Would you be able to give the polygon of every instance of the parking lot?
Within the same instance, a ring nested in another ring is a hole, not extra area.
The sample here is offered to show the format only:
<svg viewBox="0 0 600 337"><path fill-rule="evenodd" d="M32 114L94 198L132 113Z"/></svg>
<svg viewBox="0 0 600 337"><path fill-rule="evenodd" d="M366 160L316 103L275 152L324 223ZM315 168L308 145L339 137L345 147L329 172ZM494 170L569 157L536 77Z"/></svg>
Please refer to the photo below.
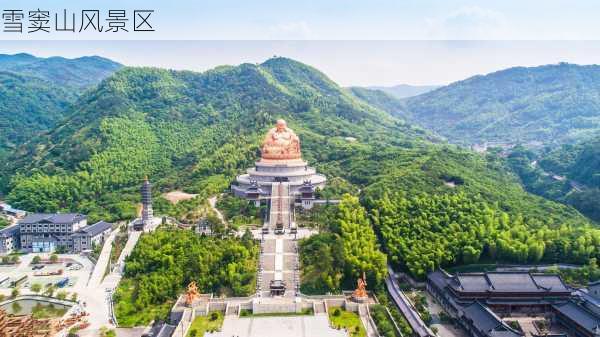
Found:
<svg viewBox="0 0 600 337"><path fill-rule="evenodd" d="M19 281L19 292L22 294L35 294L31 289L31 285L38 284L42 287L41 294L48 285L55 285L56 288L70 293L74 292L79 293L85 288L93 267L91 261L86 258L76 254L63 254L59 255L59 262L51 264L47 263L34 265L31 262L35 256L39 256L43 260L49 260L49 254L26 254L19 256L20 262L15 265L6 265L0 266L0 293L8 297L11 293L15 282Z"/></svg>

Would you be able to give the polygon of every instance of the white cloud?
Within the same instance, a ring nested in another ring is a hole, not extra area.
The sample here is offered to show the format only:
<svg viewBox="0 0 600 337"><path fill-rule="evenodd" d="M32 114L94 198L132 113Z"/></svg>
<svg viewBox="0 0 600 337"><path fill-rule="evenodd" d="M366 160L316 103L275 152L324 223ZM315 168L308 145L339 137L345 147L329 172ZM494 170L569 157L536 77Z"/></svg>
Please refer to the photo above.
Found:
<svg viewBox="0 0 600 337"><path fill-rule="evenodd" d="M290 40L301 40L314 38L311 29L307 22L303 21L296 21L294 22L290 22L280 23L269 27L269 38L273 39Z"/></svg>
<svg viewBox="0 0 600 337"><path fill-rule="evenodd" d="M426 33L428 38L435 39L449 39L453 40L462 39L510 39L507 20L503 14L499 12L475 6L462 7L441 17L425 19L427 28Z"/></svg>

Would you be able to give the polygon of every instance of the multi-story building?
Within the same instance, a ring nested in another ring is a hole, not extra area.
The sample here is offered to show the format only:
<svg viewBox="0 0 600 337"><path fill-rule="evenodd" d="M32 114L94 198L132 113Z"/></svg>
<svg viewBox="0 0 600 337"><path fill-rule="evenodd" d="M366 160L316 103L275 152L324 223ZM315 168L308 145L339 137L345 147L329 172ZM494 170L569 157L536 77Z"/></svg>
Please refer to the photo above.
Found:
<svg viewBox="0 0 600 337"><path fill-rule="evenodd" d="M461 325L472 337L519 336L523 334L513 329L498 316L525 315L543 316L552 317L553 322L560 324L570 337L600 337L600 316L590 306L595 303L581 296L577 296L573 289L566 285L559 275L523 272L507 272L463 273L451 275L442 270L438 270L429 274L427 280L427 290L437 300L447 313ZM593 283L588 290L594 291Z"/></svg>
<svg viewBox="0 0 600 337"><path fill-rule="evenodd" d="M27 216L19 222L19 228L21 249L33 252L50 252L60 248L69 251L73 250L73 241L71 235L87 225L87 216L75 213L59 213L55 214L35 213Z"/></svg>
<svg viewBox="0 0 600 337"><path fill-rule="evenodd" d="M4 253L4 254L12 252L14 250L19 248L19 226L17 224L10 226L6 227L0 230L0 253Z"/></svg>
<svg viewBox="0 0 600 337"><path fill-rule="evenodd" d="M103 243L105 239L110 233L114 224L102 221L96 223L85 227L72 234L71 236L73 243L73 252L79 252L93 249L94 247Z"/></svg>

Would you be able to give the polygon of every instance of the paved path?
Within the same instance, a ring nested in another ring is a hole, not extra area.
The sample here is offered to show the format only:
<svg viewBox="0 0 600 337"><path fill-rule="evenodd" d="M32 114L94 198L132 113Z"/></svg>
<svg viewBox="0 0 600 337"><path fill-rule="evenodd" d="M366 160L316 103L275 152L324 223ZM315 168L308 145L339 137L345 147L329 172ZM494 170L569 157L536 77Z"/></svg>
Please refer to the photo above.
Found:
<svg viewBox="0 0 600 337"><path fill-rule="evenodd" d="M264 236L264 240L262 240L261 245L262 252L260 258L259 289L261 296L270 296L269 286L271 280L283 280L286 284L286 288L285 297L294 297L296 288L299 283L299 276L296 267L298 263L297 244L292 235L286 233L282 235L269 234Z"/></svg>
<svg viewBox="0 0 600 337"><path fill-rule="evenodd" d="M217 196L213 196L208 199L209 204L212 209L216 214L219 219L220 219L227 227L228 223L223 215L219 209L217 208L216 207L217 200Z"/></svg>
<svg viewBox="0 0 600 337"><path fill-rule="evenodd" d="M114 230L105 241L103 247L95 265L91 276L88 282L88 288L97 288L101 283L105 273L107 267L110 260L110 255L112 248L112 244L119 230Z"/></svg>
<svg viewBox="0 0 600 337"><path fill-rule="evenodd" d="M291 202L289 192L289 183L282 183L277 184L273 184L271 193L270 208L269 225L271 229L275 228L277 224L282 224L284 229L289 230L291 209Z"/></svg>
<svg viewBox="0 0 600 337"><path fill-rule="evenodd" d="M114 237L110 241L107 240L102 250L101 256L98 260L97 266L102 272L101 276L94 275L97 269L94 269L94 273L88 284L86 291L83 292L81 298L86 304L85 309L90 315L88 319L90 326L80 332L80 336L96 336L100 328L104 326L114 328L114 324L111 324L112 292L117 286L122 277L124 263L124 259L129 255L137 243L142 232L133 231L129 233L128 240L117 261L117 267L102 280L102 276L108 262L104 263L104 268L100 265L102 256L104 255L106 249L108 250L107 259L110 255L110 251Z"/></svg>
<svg viewBox="0 0 600 337"><path fill-rule="evenodd" d="M400 310L413 330L415 334L421 337L435 336L435 334L428 328L414 308L413 308L408 299L400 289L396 281L393 277L394 273L393 269L388 264L388 276L385 280L386 285L389 292L397 306Z"/></svg>
<svg viewBox="0 0 600 337"><path fill-rule="evenodd" d="M233 336L244 337L342 337L348 337L347 331L334 329L329 326L328 316L324 314L309 316L269 317L240 318L229 316L225 317L222 329L218 332L206 332L205 337L229 337Z"/></svg>

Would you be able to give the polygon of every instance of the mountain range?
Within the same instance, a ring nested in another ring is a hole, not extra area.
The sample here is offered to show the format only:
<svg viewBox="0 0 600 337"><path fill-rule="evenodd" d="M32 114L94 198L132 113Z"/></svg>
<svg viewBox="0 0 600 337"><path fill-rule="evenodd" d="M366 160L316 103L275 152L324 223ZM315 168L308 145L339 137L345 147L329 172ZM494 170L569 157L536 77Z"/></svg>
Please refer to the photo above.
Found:
<svg viewBox="0 0 600 337"><path fill-rule="evenodd" d="M113 219L127 217L133 214L139 181L148 174L159 190L183 189L190 193L209 194L226 189L234 176L251 164L257 156L259 139L276 118L285 118L301 137L304 157L333 179L332 190L339 194L352 186L376 197L387 188L384 181L400 190L440 191L445 193L463 191L501 205L502 209L527 213L533 217L552 211L554 218L543 221L586 221L576 211L526 193L501 165L455 147L430 142L436 139L423 129L415 127L356 96L336 84L316 69L286 58L273 58L259 65L222 66L202 73L146 68L123 68L102 81L94 88L84 93L70 109L60 124L15 150L2 168L6 197L14 206L29 210L44 211L78 210L99 218Z"/></svg>
<svg viewBox="0 0 600 337"><path fill-rule="evenodd" d="M63 118L70 107L85 90L95 85L121 67L118 63L99 57L85 57L74 59L68 59L60 57L40 58L27 54L5 55L0 53L0 131L0 159L8 151L17 147L35 135L48 130L53 127Z"/></svg>
<svg viewBox="0 0 600 337"><path fill-rule="evenodd" d="M398 84L400 85L388 86L374 86L366 87L369 89L382 91L398 99L402 99L415 96L429 92L442 87L441 85L418 85Z"/></svg>
<svg viewBox="0 0 600 337"><path fill-rule="evenodd" d="M260 155L259 146L262 137L278 118L284 118L299 136L304 159L328 177L328 186L317 194L323 198L338 199L348 192L358 197L353 211L364 210L357 228L370 223L381 238L381 243L391 262L418 277L439 266L473 263L488 259L513 263L565 262L585 263L592 257L600 257L600 232L589 219L574 208L527 192L522 178L505 158L493 152L481 154L444 142L432 132L411 123L412 115L404 111L411 101L448 90L443 88L401 102L385 92L361 88L342 88L315 68L290 59L278 57L261 63L218 67L201 73L153 68L123 67L74 96L75 101L64 106L61 119L8 152L6 159L0 163L0 192L12 206L30 211L49 212L75 211L88 214L89 221L130 219L136 217L140 183L147 175L153 184L154 210L192 224L200 220L199 210L207 198L227 191L237 175L252 166ZM161 194L174 189L199 195L192 200L171 204ZM349 221L356 220L353 214L347 213Z"/></svg>
<svg viewBox="0 0 600 337"><path fill-rule="evenodd" d="M491 143L499 144L558 145L592 138L600 132L600 65L578 65L562 63L535 67L515 67L485 75L475 76L417 96L408 98L404 102L404 109L392 111L397 115L447 138L450 142L463 145Z"/></svg>

